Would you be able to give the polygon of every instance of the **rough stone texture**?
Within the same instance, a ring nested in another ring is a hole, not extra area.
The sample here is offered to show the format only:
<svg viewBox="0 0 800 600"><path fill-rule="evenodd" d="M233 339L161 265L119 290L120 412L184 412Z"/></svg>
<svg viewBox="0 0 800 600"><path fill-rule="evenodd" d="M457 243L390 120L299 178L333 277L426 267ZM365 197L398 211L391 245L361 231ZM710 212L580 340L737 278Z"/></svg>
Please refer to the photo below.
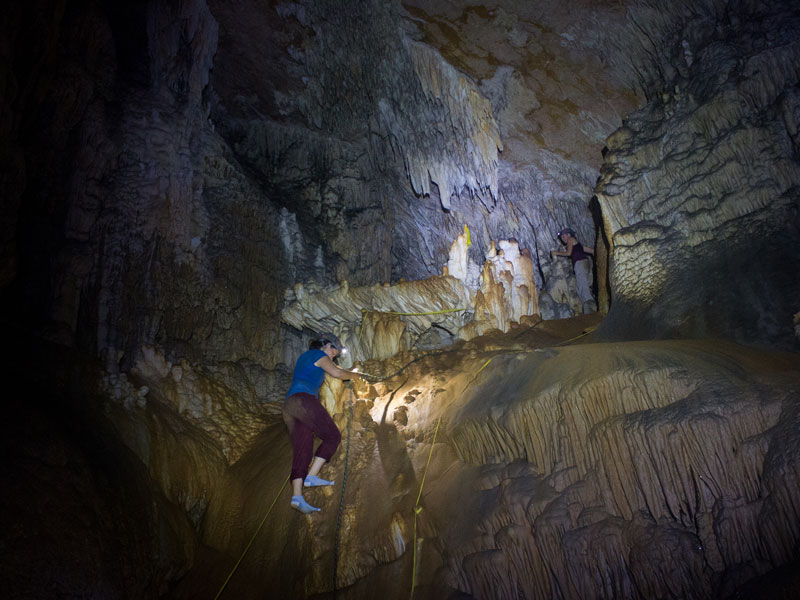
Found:
<svg viewBox="0 0 800 600"><path fill-rule="evenodd" d="M579 37L558 28L575 27L574 19L557 6L516 16L500 8L464 9L446 17L454 31L443 37L434 30L445 28L435 2L419 7L382 2L353 3L345 10L333 10L331 2L278 4L274 12L245 2L211 4L223 30L213 83L219 102L212 107L212 118L241 161L269 183L271 198L296 215L302 248L347 262L348 267L326 264L325 274L360 285L376 280L421 278L437 273L450 242L466 223L473 232L474 251L482 258L493 239L517 239L522 247L532 248L535 265L551 247L551 236L567 222L580 230L587 241L596 236L587 207L601 158L597 149L635 102L633 76L609 71L596 56L599 45L614 53L607 29L610 23L624 24L624 13L612 10L589 19L593 36ZM480 65L470 60L453 61L460 39L495 49L502 57ZM371 237L354 245L353 233L369 226ZM298 280L308 280L314 270L298 270ZM299 195L307 206L289 200ZM537 285L542 286L541 273L536 268ZM438 204L449 205L450 212L442 212Z"/></svg>
<svg viewBox="0 0 800 600"><path fill-rule="evenodd" d="M800 390L797 356L763 353L730 344L699 342L647 342L550 349L537 348L551 334L535 327L511 338L479 338L452 350L366 363L363 370L389 379L357 386L358 400L343 386L332 409L344 434L351 428L337 584L342 598L358 598L370 588L389 598L407 597L410 585L414 502L425 476L418 527L418 597L437 598L458 592L472 597L693 598L727 597L746 581L792 560L800 534L800 514L792 498L798 483L796 414ZM269 518L269 530L258 537L226 592L242 598L257 597L266 589L283 595L307 597L331 591L334 531L345 455L340 451L325 472L338 481L333 490L307 492L325 510L308 518L295 514L281 501ZM289 450L273 429L268 429L230 475L251 482L252 492L266 499L259 504L234 484L224 504L210 504L204 541L235 558L286 473L262 461L266 448L287 467ZM204 561L179 587L175 597L184 598L226 573L210 576ZM427 472L426 466L435 430L436 442ZM253 515L238 523L233 514Z"/></svg>
<svg viewBox="0 0 800 600"><path fill-rule="evenodd" d="M460 280L449 276L438 276L423 280L365 287L351 287L346 284L324 289L298 284L289 298L290 302L282 313L283 321L299 330L307 327L314 332L333 331L351 351L355 359L376 358L387 358L401 349L410 349L419 337L435 326L456 334L466 321L464 313L471 305L471 293Z"/></svg>
<svg viewBox="0 0 800 600"><path fill-rule="evenodd" d="M479 276L477 266L468 257L468 233L463 233L453 242L449 259L443 270L446 274L415 281L352 288L347 284L320 289L315 286L296 285L292 292L287 293L287 305L281 313L282 321L298 330L331 331L338 335L350 353L342 358L343 364L351 364L353 360L385 359L405 350L446 346L458 338L467 340L492 330L508 332L511 327L531 317L540 318L537 296L530 253L525 249L521 251L516 241L500 240L498 249L492 243Z"/></svg>
<svg viewBox="0 0 800 600"><path fill-rule="evenodd" d="M451 50L433 36L414 7L382 2L353 3L345 14L336 3L290 4L184 2L126 3L107 8L33 2L8 14L3 108L5 113L3 236L3 302L50 337L104 356L109 370L132 368L144 346L157 346L173 361L251 360L267 369L295 358L300 339L278 325L284 290L301 281L329 285L345 279L359 285L438 274L451 242L467 224L472 231L471 257L481 263L493 240L514 238L531 253L537 287L545 285L541 258L552 247L550 234L567 221L592 240L595 229L585 208L599 160L556 158L583 149L583 138L558 148L548 139L523 185L514 183L529 157L516 159L502 142L538 128L518 121L523 108L559 94L558 81L529 93L525 87L525 52L542 58L570 38L549 33L529 49L524 43L540 29L528 14L509 27L477 12L470 30L512 30L504 44L516 45L516 73L498 63L496 75L446 61ZM608 73L602 113L590 138L599 143L634 102L624 78ZM593 57L594 49L581 44L570 50L569 66ZM29 50L20 50L18 31L37 30ZM596 96L588 94L576 106L595 105ZM584 126L570 116L568 131Z"/></svg>
<svg viewBox="0 0 800 600"><path fill-rule="evenodd" d="M1 583L22 597L99 593L107 597L206 597L228 574L287 476L289 449L278 405L306 335L279 323L292 290L338 290L298 325L324 330L348 317L344 337L377 358L361 367L388 380L358 389L338 578L343 597L408 596L414 504L439 414L442 418L418 523L419 597L713 597L752 593L762 573L779 583L797 560L797 360L720 343L611 344L558 350L544 349L578 336L599 320L526 321L521 306L556 317L575 312L568 264L546 260L560 226L571 225L596 251L599 306L613 310L602 332L606 337L714 336L790 346L797 294L797 9L789 2L722 1L530 2L347 2L171 1L99 3L32 0L9 7L0 26L0 316L16 361L2 364L7 382L23 381L24 395L5 397ZM331 590L335 505L345 458L340 451L329 469L337 488L312 491L325 513L301 518L282 500L227 592L233 597L308 597ZM450 308L465 296L464 284L482 295L483 325L457 341L460 323L432 328L433 319L402 320L386 311ZM348 388L330 382L321 397L345 429ZM512 240L523 250L511 269L493 251L492 240ZM476 267L490 256L483 284ZM602 168L597 202L589 201Z"/></svg>
<svg viewBox="0 0 800 600"><path fill-rule="evenodd" d="M0 366L4 380L16 382L26 395L5 394L0 437L3 459L0 465L0 581L7 597L26 599L55 597L162 598L191 565L200 544L189 513L170 495L174 490L155 484L146 465L105 415L103 395L89 383L100 375L100 366L62 347L44 346L39 342L6 330L5 342L13 343L14 351ZM205 454L193 452L196 439L184 439L178 449L203 461L206 468L213 463ZM180 458L173 452L168 468L183 493L190 488L176 476ZM176 435L180 420L176 414L162 430ZM160 452L169 441L155 434L153 444ZM151 411L151 424L158 419ZM139 437L147 430L138 428Z"/></svg>
<svg viewBox="0 0 800 600"><path fill-rule="evenodd" d="M469 339L492 329L507 332L513 323L521 323L525 317L539 314L538 298L534 280L533 269L530 253L527 249L520 249L516 241L500 240L497 248L492 244L486 257L480 281L480 287L475 298L473 322L467 331L461 331L460 338Z"/></svg>
<svg viewBox="0 0 800 600"><path fill-rule="evenodd" d="M690 28L675 33L684 51L674 59L681 67L664 92L625 120L625 125L610 137L598 195L611 248L612 311L604 329L622 337L648 336L731 337L744 341L796 347L791 320L798 307L800 255L796 241L800 238L800 165L798 161L797 122L800 100L797 94L800 16L796 6L768 7L741 3L741 13L717 22L717 28L698 40Z"/></svg>

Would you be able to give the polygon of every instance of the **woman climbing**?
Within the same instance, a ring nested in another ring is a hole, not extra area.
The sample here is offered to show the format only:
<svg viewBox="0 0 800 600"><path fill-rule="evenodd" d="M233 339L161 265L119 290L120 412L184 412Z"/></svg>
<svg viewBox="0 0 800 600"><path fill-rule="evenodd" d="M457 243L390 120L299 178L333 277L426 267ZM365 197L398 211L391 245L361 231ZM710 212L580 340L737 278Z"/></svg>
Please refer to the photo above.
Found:
<svg viewBox="0 0 800 600"><path fill-rule="evenodd" d="M558 239L567 247L566 251L550 251L551 258L557 256L570 257L575 275L577 292L582 304L583 313L590 313L595 311L595 301L591 289L591 267L588 255L594 255L594 249L583 246L578 240L573 229L565 228L558 233Z"/></svg>
<svg viewBox="0 0 800 600"><path fill-rule="evenodd" d="M291 473L292 493L291 506L304 513L308 513L321 510L308 504L303 497L302 487L333 485L333 481L324 480L318 476L320 469L333 455L341 440L341 435L332 418L318 398L318 394L326 373L340 380L356 380L360 377L357 372L344 370L335 365L333 361L344 350L338 338L332 334L324 334L319 338L311 341L308 350L299 357L295 365L292 382L286 396L282 413L289 432L293 449L293 457ZM313 449L313 440L315 433L322 441L311 463Z"/></svg>

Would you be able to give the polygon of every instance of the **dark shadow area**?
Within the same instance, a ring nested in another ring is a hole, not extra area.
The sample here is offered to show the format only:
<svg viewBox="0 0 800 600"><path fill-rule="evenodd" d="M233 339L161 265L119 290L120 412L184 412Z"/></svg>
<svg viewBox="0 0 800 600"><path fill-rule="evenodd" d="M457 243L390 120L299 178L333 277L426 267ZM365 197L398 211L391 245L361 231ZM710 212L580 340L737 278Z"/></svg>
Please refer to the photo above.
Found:
<svg viewBox="0 0 800 600"><path fill-rule="evenodd" d="M179 508L165 499L149 477L146 466L120 442L118 434L104 416L97 396L89 383L99 372L98 366L70 350L5 329L4 342L6 358L2 367L3 380L16 384L17 394L6 394L6 413L0 427L0 445L4 459L0 464L0 530L4 531L0 552L0 586L16 598L84 597L91 590L92 596L107 598L151 598L161 596L188 562L186 541L195 538L190 522Z"/></svg>

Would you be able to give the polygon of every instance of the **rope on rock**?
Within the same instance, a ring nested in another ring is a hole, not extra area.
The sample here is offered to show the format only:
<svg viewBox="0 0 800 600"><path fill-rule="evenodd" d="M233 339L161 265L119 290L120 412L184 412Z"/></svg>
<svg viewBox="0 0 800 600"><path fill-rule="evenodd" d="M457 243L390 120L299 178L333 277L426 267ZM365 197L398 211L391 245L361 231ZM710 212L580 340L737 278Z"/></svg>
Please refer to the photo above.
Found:
<svg viewBox="0 0 800 600"><path fill-rule="evenodd" d="M353 418L354 406L353 398L354 392L351 380L348 382L350 389L349 413L346 427L347 433L345 451L345 461L338 513L334 544L333 588L333 592L334 598L336 598L340 533L343 513L345 492L347 481L349 458L349 452L351 436L351 426Z"/></svg>
<svg viewBox="0 0 800 600"><path fill-rule="evenodd" d="M280 496L289 480L290 476L288 474L278 493L264 516L255 532L252 536L241 555L215 596L214 600L218 599L224 590L250 548L265 522L272 509Z"/></svg>
<svg viewBox="0 0 800 600"><path fill-rule="evenodd" d="M409 599L413 600L416 583L417 553L417 547L418 543L417 534L417 517L423 509L420 503L424 484L432 456L433 450L441 421L442 415L440 415L437 421L431 446L426 464L421 481L419 490L414 509L413 546L412 581ZM476 379L481 371L493 360L490 357L481 367L463 389L462 394Z"/></svg>
<svg viewBox="0 0 800 600"><path fill-rule="evenodd" d="M593 327L591 328L586 330L582 333L579 335L569 339L556 344L556 346L560 346L576 340L585 336L591 333L597 329L597 327Z"/></svg>
<svg viewBox="0 0 800 600"><path fill-rule="evenodd" d="M414 509L413 544L412 581L410 595L410 599L413 599L416 583L417 549L418 542L417 537L417 517L422 509L420 502L423 488L428 469L431 459L433 450L441 421L441 414L437 421L429 454L424 471Z"/></svg>

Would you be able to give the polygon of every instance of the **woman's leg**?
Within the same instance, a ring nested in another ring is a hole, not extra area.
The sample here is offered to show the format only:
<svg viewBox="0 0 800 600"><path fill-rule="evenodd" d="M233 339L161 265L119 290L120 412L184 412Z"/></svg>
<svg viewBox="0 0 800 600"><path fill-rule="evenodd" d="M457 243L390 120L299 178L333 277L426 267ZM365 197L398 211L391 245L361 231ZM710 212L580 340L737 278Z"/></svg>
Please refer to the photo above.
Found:
<svg viewBox="0 0 800 600"><path fill-rule="evenodd" d="M334 422L325 408L321 403L317 403L313 410L313 422L311 425L313 431L322 441L318 448L304 483L305 487L333 485L335 482L317 477L322 467L332 456L335 452L341 440L341 435Z"/></svg>
<svg viewBox="0 0 800 600"><path fill-rule="evenodd" d="M298 479L303 480L308 472L308 467L313 454L313 431L303 414L306 412L303 400L298 394L287 399L283 408L283 419L289 431L293 452L293 456L290 480Z"/></svg>
<svg viewBox="0 0 800 600"><path fill-rule="evenodd" d="M303 496L302 489L309 473L308 468L313 452L313 435L320 417L318 407L331 419L316 397L306 394L296 394L286 400L283 410L283 418L289 430L293 448L293 458L291 475L292 495L291 506L297 510L306 514L321 510L306 502ZM326 459L316 457L312 466L316 474L324 463ZM320 480L311 485L323 485L333 483ZM330 440L330 434L326 432L326 437ZM336 434L340 437L334 423Z"/></svg>
<svg viewBox="0 0 800 600"><path fill-rule="evenodd" d="M321 439L321 443L315 454L314 464L312 468L317 467L317 473L324 463L330 460L341 442L341 434L330 415L323 405L317 401L315 406L309 411L312 416L312 421L310 424L312 431Z"/></svg>
<svg viewBox="0 0 800 600"><path fill-rule="evenodd" d="M576 284L577 292L583 306L585 307L594 302L594 298L591 289L591 266L588 258L575 262L574 269L576 280Z"/></svg>
<svg viewBox="0 0 800 600"><path fill-rule="evenodd" d="M327 460L319 456L315 456L310 468L309 469L308 475L316 477L319 473L322 467Z"/></svg>

